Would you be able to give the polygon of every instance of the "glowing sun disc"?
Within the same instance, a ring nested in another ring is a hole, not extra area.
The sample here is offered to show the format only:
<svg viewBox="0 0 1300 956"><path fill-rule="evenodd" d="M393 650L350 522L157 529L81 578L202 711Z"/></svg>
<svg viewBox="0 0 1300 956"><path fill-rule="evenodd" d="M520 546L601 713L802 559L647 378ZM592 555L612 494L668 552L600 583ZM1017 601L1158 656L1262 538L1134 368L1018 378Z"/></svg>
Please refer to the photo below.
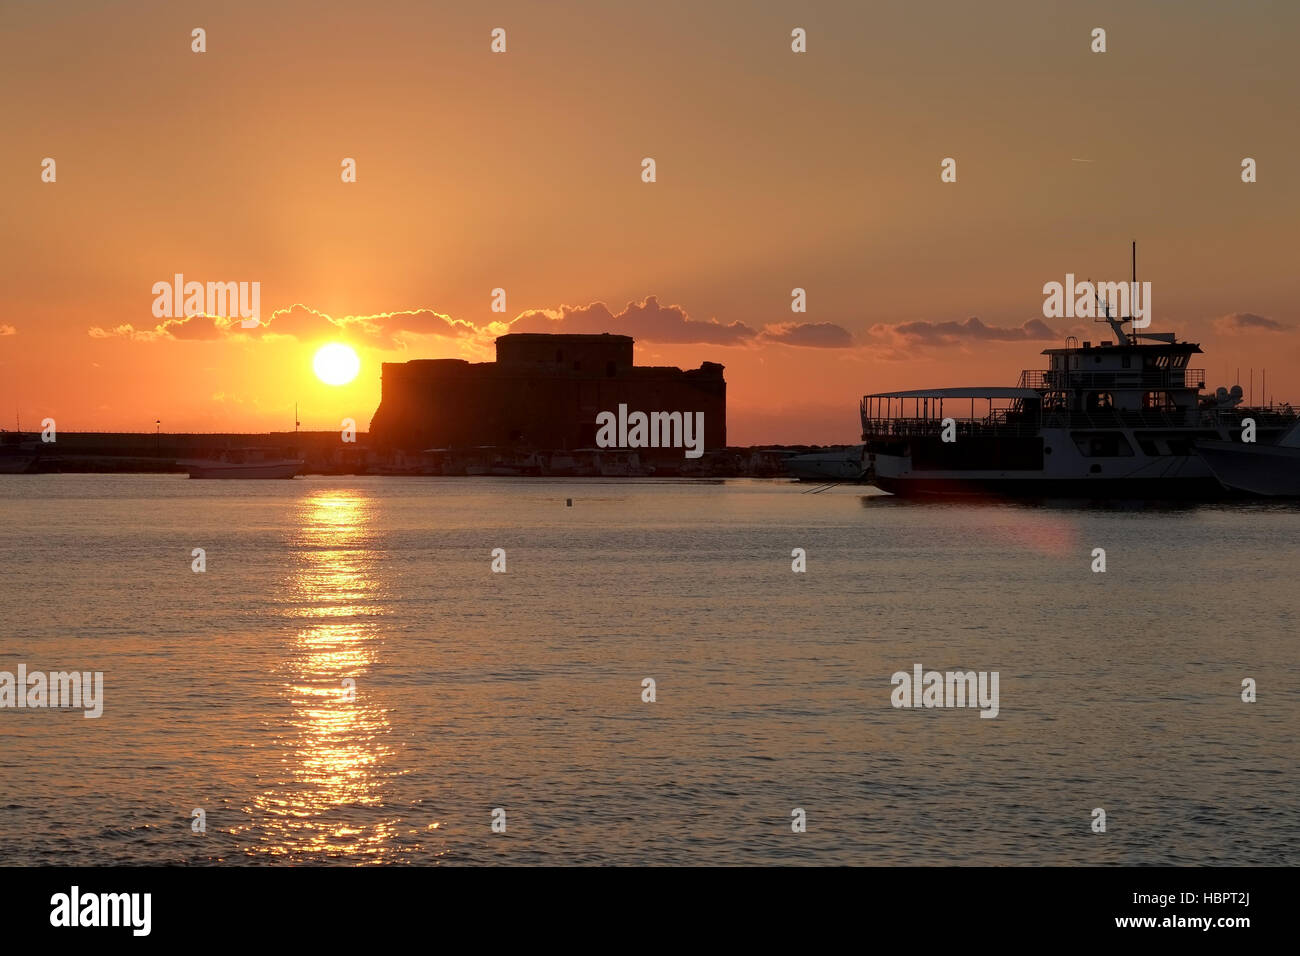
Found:
<svg viewBox="0 0 1300 956"><path fill-rule="evenodd" d="M360 358L350 346L333 342L322 347L317 351L313 360L313 368L318 378L325 384L336 386L348 384L355 379L360 369Z"/></svg>

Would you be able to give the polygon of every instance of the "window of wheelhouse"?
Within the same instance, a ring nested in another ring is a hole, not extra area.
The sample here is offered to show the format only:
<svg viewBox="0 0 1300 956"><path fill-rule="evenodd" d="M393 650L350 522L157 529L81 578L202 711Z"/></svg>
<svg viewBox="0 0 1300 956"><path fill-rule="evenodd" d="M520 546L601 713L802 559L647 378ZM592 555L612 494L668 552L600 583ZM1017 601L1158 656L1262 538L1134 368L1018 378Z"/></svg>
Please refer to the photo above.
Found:
<svg viewBox="0 0 1300 956"><path fill-rule="evenodd" d="M1175 410L1177 406L1169 392L1165 391L1146 391L1143 396L1142 405L1143 409L1163 411L1170 411Z"/></svg>

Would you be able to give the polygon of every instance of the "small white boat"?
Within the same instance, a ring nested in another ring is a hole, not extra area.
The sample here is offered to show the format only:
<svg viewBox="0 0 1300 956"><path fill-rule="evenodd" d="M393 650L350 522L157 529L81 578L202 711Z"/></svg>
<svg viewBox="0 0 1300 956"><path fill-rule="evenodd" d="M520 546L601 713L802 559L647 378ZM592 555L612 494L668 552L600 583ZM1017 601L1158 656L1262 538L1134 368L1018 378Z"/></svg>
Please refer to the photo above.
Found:
<svg viewBox="0 0 1300 956"><path fill-rule="evenodd" d="M209 460L193 460L178 462L185 467L191 479L293 479L301 470L305 461L297 459L267 458L262 449L235 449L223 453L219 459Z"/></svg>
<svg viewBox="0 0 1300 956"><path fill-rule="evenodd" d="M832 481L856 481L862 478L865 472L863 444L848 448L794 455L785 459L784 465L789 475L799 480L825 482Z"/></svg>
<svg viewBox="0 0 1300 956"><path fill-rule="evenodd" d="M1234 441L1197 441L1195 447L1219 481L1229 489L1267 497L1300 497L1300 420L1274 444L1264 445Z"/></svg>

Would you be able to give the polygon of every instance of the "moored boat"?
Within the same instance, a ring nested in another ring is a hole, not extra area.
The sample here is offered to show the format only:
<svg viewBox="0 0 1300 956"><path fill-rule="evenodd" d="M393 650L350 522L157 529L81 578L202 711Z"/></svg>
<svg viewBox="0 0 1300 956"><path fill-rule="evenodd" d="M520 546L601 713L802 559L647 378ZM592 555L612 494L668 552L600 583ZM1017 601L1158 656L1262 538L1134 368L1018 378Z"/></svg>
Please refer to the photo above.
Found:
<svg viewBox="0 0 1300 956"><path fill-rule="evenodd" d="M292 479L301 472L305 461L298 459L266 458L261 449L232 449L222 454L219 459L191 460L177 462L187 469L191 479Z"/></svg>
<svg viewBox="0 0 1300 956"><path fill-rule="evenodd" d="M824 482L835 481L856 481L862 478L864 473L864 445L859 445L846 448L794 455L784 458L783 465L789 475L799 480Z"/></svg>
<svg viewBox="0 0 1300 956"><path fill-rule="evenodd" d="M1296 416L1290 406L1243 407L1240 386L1205 395L1205 372L1188 364L1203 349L1170 333L1139 333L1124 329L1132 317L1112 318L1107 310L1103 317L1115 336L1114 343L1082 342L1070 335L1063 348L1044 349L1050 368L1024 370L1016 387L964 387L881 392L864 396L860 405L867 481L899 495L995 495L1048 498L1215 499L1246 483L1234 472L1226 479L1210 461L1252 419L1257 439L1252 451L1242 452L1237 442L1225 471L1243 466L1254 472L1262 487L1285 488L1293 476L1286 463L1295 459L1291 451L1276 447L1283 434L1294 431Z"/></svg>
<svg viewBox="0 0 1300 956"><path fill-rule="evenodd" d="M1202 440L1196 443L1196 449L1222 484L1233 491L1262 497L1300 497L1300 421L1273 445L1262 445L1256 442Z"/></svg>

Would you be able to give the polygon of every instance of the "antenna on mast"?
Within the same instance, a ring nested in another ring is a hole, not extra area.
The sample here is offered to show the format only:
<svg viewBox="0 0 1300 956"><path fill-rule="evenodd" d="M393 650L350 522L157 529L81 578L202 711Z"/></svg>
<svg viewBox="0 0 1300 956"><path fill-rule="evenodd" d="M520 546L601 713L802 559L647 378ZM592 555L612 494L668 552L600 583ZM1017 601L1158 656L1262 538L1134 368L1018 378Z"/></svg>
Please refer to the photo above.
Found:
<svg viewBox="0 0 1300 956"><path fill-rule="evenodd" d="M1136 240L1132 240L1132 284L1130 288L1130 312L1133 313L1138 288L1137 284L1136 261ZM1137 334L1131 324L1130 330L1131 344L1137 344ZM1128 321L1134 322L1131 314Z"/></svg>
<svg viewBox="0 0 1300 956"><path fill-rule="evenodd" d="M298 411L298 404L299 403L295 402L295 434L298 430L300 425L300 421L298 419L299 412Z"/></svg>
<svg viewBox="0 0 1300 956"><path fill-rule="evenodd" d="M1114 317L1110 315L1111 303L1099 298L1100 290L1100 283L1094 286L1094 294L1098 301L1097 313L1094 317L1094 322L1105 322L1111 329L1115 337L1117 345L1121 346L1136 344L1136 334L1131 334L1124 329L1124 322L1132 322L1132 317L1119 315ZM1106 283L1118 294L1121 290L1118 283ZM1132 296L1129 297L1130 313L1132 310ZM1134 275L1135 273L1135 241L1134 243ZM1117 304L1116 311L1120 311Z"/></svg>

